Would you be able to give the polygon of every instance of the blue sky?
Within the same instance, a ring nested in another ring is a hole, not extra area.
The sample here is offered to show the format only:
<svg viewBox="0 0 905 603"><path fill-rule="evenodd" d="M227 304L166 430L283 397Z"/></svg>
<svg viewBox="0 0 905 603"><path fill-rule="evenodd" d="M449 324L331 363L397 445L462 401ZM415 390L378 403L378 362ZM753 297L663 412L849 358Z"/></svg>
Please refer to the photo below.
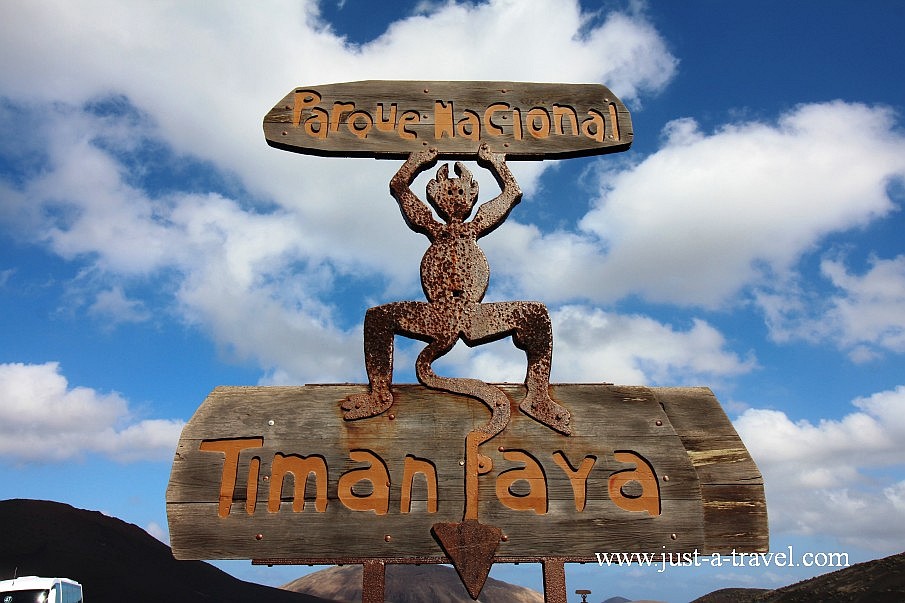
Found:
<svg viewBox="0 0 905 603"><path fill-rule="evenodd" d="M542 299L554 320L553 381L711 386L766 476L772 550L846 551L854 562L900 552L905 541L905 243L904 55L899 40L905 9L899 2L585 2L528 0L481 3L327 1L213 4L44 1L0 4L0 498L42 498L105 511L167 540L164 495L178 432L210 390L218 385L364 381L360 325L367 306L421 296L417 267L426 242L406 228L385 188L399 162L298 156L269 148L260 129L262 115L294 86L368 79L495 80L604 83L632 109L635 137L632 149L620 155L512 165L526 196L505 224L482 244L492 266L490 299ZM620 569L568 566L568 588L680 602L723 586L779 586L822 571L814 568ZM509 382L524 378L524 357L506 341L472 350L457 348L439 367L446 372ZM281 585L306 570L223 564L242 579ZM497 567L491 575L540 588L540 567ZM415 347L401 342L396 381L411 381Z"/></svg>

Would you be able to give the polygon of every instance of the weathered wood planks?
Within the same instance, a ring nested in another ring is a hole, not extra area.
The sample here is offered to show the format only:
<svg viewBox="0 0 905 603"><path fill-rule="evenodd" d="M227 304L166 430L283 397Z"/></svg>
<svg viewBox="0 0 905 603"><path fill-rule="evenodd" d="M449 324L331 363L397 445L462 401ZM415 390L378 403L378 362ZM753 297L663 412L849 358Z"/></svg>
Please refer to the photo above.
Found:
<svg viewBox="0 0 905 603"><path fill-rule="evenodd" d="M434 522L461 522L464 502L465 436L488 421L489 411L478 401L413 385L394 385L395 404L385 415L351 422L344 421L338 402L367 386L346 384L291 387L221 387L213 390L184 429L175 457L166 497L172 548L178 559L306 559L437 557L443 553L429 531ZM708 388L655 388L578 384L551 386L554 397L572 411L573 436L562 436L519 412L516 407L524 395L523 386L500 386L512 400L512 420L505 431L479 447L494 465L479 477L479 521L502 528L505 537L496 553L499 558L569 557L592 561L595 552L766 551L768 544L762 476ZM295 462L296 473L284 471ZM296 491L295 480L307 482Z"/></svg>
<svg viewBox="0 0 905 603"><path fill-rule="evenodd" d="M441 81L362 81L356 82L296 87L281 100L264 116L263 127L267 143L277 148L307 154L352 157L402 157L435 146L443 157L475 158L480 143L486 143L493 152L506 154L507 159L530 159L559 158L627 151L632 142L633 133L630 113L623 103L604 85L507 82Z"/></svg>

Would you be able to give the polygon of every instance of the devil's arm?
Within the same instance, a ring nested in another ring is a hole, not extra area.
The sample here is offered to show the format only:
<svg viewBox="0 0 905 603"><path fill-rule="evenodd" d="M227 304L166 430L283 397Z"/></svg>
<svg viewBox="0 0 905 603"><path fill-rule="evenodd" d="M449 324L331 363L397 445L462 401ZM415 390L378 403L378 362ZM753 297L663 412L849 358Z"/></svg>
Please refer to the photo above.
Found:
<svg viewBox="0 0 905 603"><path fill-rule="evenodd" d="M434 165L437 159L437 150L432 148L427 150L412 153L407 160L390 181L390 192L397 201L406 222L411 229L426 235L432 239L435 227L440 225L434 217L428 206L411 191L411 184L420 173Z"/></svg>
<svg viewBox="0 0 905 603"><path fill-rule="evenodd" d="M522 191L505 162L505 154L491 153L485 144L482 144L479 153L479 164L490 170L501 189L500 195L480 206L473 220L477 236L481 237L493 231L504 221L514 206L520 202L522 195Z"/></svg>

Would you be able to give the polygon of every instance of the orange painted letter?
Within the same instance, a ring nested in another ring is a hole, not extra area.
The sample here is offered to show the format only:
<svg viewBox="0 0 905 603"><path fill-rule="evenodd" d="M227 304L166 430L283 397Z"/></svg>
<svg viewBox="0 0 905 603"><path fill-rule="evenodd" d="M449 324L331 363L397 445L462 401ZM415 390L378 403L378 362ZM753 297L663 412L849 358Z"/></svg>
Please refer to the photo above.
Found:
<svg viewBox="0 0 905 603"><path fill-rule="evenodd" d="M492 121L495 113L509 109L509 105L506 103L493 103L485 109L483 121L484 121L485 130L489 135L498 136L504 134L504 129Z"/></svg>
<svg viewBox="0 0 905 603"><path fill-rule="evenodd" d="M617 462L635 464L634 468L615 472L609 477L608 488L610 499L619 507L627 511L636 512L645 511L650 515L655 517L660 515L661 509L659 487L656 475L648 461L636 453L629 451L616 451L614 455ZM642 491L637 495L631 495L623 492L623 487L633 481L639 483Z"/></svg>
<svg viewBox="0 0 905 603"><path fill-rule="evenodd" d="M434 115L435 123L435 131L434 138L439 141L444 134L452 138L454 137L453 115L453 101L445 103L439 100L435 102L435 111Z"/></svg>
<svg viewBox="0 0 905 603"><path fill-rule="evenodd" d="M419 473L425 477L427 492L427 513L436 513L438 504L437 497L437 475L436 468L432 462L424 459L420 459L408 454L405 459L402 487L400 509L400 513L409 513L411 509L411 493L415 475Z"/></svg>
<svg viewBox="0 0 905 603"><path fill-rule="evenodd" d="M370 463L369 467L350 470L340 477L338 483L338 498L347 508L357 511L374 511L378 516L388 513L390 480L388 471L382 459L370 451L359 450L350 452L350 457L353 461ZM364 481L370 482L372 488L369 494L358 494L353 491L354 485Z"/></svg>
<svg viewBox="0 0 905 603"><path fill-rule="evenodd" d="M199 450L209 452L219 452L225 455L220 487L218 513L219 517L224 518L229 515L238 474L239 453L243 450L249 448L258 448L263 446L263 436L254 438L247 438L216 440L203 440L200 444Z"/></svg>
<svg viewBox="0 0 905 603"><path fill-rule="evenodd" d="M603 142L605 135L605 123L602 115L595 110L588 110L588 118L583 121L581 125L583 134L587 137L599 142Z"/></svg>
<svg viewBox="0 0 905 603"><path fill-rule="evenodd" d="M279 511L286 474L291 474L294 482L293 502L292 507L294 512L300 512L304 510L305 502L305 492L309 475L314 473L316 486L315 507L316 512L325 512L327 505L327 490L328 474L326 462L322 457L314 455L306 457L295 455L284 455L276 452L272 463L271 474L271 487L268 500L268 511L274 513Z"/></svg>
<svg viewBox="0 0 905 603"><path fill-rule="evenodd" d="M316 106L321 100L321 96L316 92L309 90L297 90L293 96L293 113L292 124L297 127L301 121L301 113L306 109Z"/></svg>
<svg viewBox="0 0 905 603"><path fill-rule="evenodd" d="M538 514L547 514L547 491L544 470L534 457L523 451L507 451L502 454L506 460L526 463L523 467L518 467L501 472L497 477L496 486L497 499L505 506L514 510L532 510ZM521 480L528 484L528 493L517 493L512 490L513 485Z"/></svg>
<svg viewBox="0 0 905 603"><path fill-rule="evenodd" d="M570 481L572 487L576 511L583 511L586 505L587 480L588 476L598 457L592 455L586 456L577 470L573 469L567 458L560 450L553 454L553 458L556 463L566 474Z"/></svg>

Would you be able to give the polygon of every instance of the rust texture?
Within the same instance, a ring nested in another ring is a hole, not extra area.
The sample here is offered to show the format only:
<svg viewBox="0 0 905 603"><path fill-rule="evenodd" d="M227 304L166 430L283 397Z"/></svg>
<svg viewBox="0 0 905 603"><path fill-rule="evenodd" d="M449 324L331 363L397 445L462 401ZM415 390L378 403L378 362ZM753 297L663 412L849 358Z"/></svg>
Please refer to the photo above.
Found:
<svg viewBox="0 0 905 603"><path fill-rule="evenodd" d="M493 558L502 536L502 529L485 525L474 519L468 519L458 523L437 523L432 527L432 531L452 563L472 599L477 599L485 583L493 562Z"/></svg>
<svg viewBox="0 0 905 603"><path fill-rule="evenodd" d="M505 393L479 380L442 377L433 373L432 363L450 351L459 339L471 347L511 336L515 345L526 352L528 366L525 381L527 395L518 408L527 415L561 433L571 434L569 411L550 398L549 387L553 337L548 311L541 302L509 302L481 303L489 282L489 264L477 241L500 226L521 198L521 191L502 154L490 152L485 143L478 151L478 163L492 172L502 190L500 195L480 206L472 219L468 220L478 199L478 184L462 163L456 162L454 169L457 177L450 177L448 164L442 165L427 186L428 201L443 221L438 221L428 206L412 192L410 186L418 175L436 164L438 152L435 148L412 153L391 181L390 189L409 228L428 237L430 244L421 262L421 282L427 301L401 301L370 308L366 314L364 324L365 363L369 381L369 393L351 396L342 402L345 419L352 420L380 415L394 403L391 388L394 335L398 334L428 343L416 360L416 376L427 387L466 395L479 400L491 408L491 422L480 430L489 439L505 428L509 418L500 413L509 406Z"/></svg>
<svg viewBox="0 0 905 603"><path fill-rule="evenodd" d="M544 595L545 603L567 603L566 594L566 586L564 560L557 558L546 558L543 562L543 573Z"/></svg>
<svg viewBox="0 0 905 603"><path fill-rule="evenodd" d="M362 603L384 603L385 593L385 565L382 561L373 559L363 562L362 583Z"/></svg>

